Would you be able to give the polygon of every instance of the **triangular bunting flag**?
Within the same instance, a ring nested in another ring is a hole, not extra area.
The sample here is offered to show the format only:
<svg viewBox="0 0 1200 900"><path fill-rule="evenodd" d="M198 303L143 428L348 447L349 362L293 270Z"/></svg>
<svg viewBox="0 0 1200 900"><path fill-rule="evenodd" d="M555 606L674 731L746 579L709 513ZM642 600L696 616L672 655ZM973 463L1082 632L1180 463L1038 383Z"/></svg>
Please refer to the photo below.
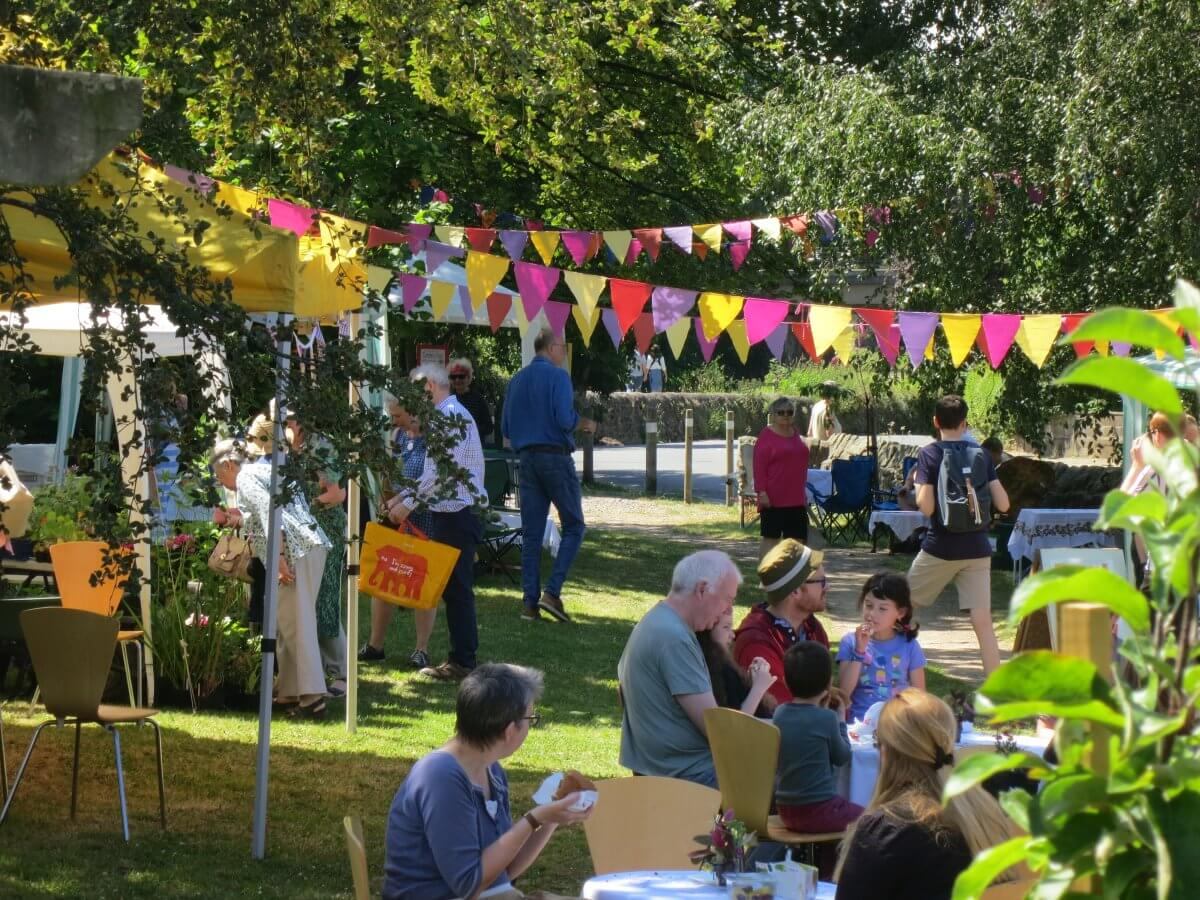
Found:
<svg viewBox="0 0 1200 900"><path fill-rule="evenodd" d="M926 349L930 344L938 323L938 314L931 312L899 312L898 322L905 348L914 369L918 368L925 357Z"/></svg>
<svg viewBox="0 0 1200 900"><path fill-rule="evenodd" d="M592 244L593 236L591 232L579 231L563 231L560 236L562 243L577 266L581 266L587 261Z"/></svg>
<svg viewBox="0 0 1200 900"><path fill-rule="evenodd" d="M782 227L786 227L798 236L802 238L806 236L809 224L809 217L806 213L782 218L778 220Z"/></svg>
<svg viewBox="0 0 1200 900"><path fill-rule="evenodd" d="M464 321L468 323L473 321L474 313L474 309L468 288L464 285L458 287L458 293Z"/></svg>
<svg viewBox="0 0 1200 900"><path fill-rule="evenodd" d="M624 265L631 266L635 264L642 251L643 246L641 241L635 238L631 238L624 260Z"/></svg>
<svg viewBox="0 0 1200 900"><path fill-rule="evenodd" d="M1105 340L1096 340L1095 346L1097 353L1101 356L1108 356L1109 352L1109 341Z"/></svg>
<svg viewBox="0 0 1200 900"><path fill-rule="evenodd" d="M529 320L533 319L542 308L558 282L561 273L559 269L522 261L518 261L513 264L516 282L525 314Z"/></svg>
<svg viewBox="0 0 1200 900"><path fill-rule="evenodd" d="M477 309L488 299L508 271L510 261L505 258L468 250L466 265L467 284L473 303Z"/></svg>
<svg viewBox="0 0 1200 900"><path fill-rule="evenodd" d="M808 320L812 329L812 339L818 357L826 351L851 322L852 312L851 307L814 304L809 308Z"/></svg>
<svg viewBox="0 0 1200 900"><path fill-rule="evenodd" d="M611 250L618 261L625 259L629 249L632 238L630 231L617 230L603 231L602 236L604 241Z"/></svg>
<svg viewBox="0 0 1200 900"><path fill-rule="evenodd" d="M693 252L700 260L705 260L709 251L709 247L705 244L701 242L692 244Z"/></svg>
<svg viewBox="0 0 1200 900"><path fill-rule="evenodd" d="M565 335L565 326L573 308L575 308L572 304L556 301L547 301L544 306L544 312L547 320L553 332L560 337Z"/></svg>
<svg viewBox="0 0 1200 900"><path fill-rule="evenodd" d="M831 348L834 352L835 356L840 362L844 364L848 362L853 354L856 346L857 330L853 327L848 327L831 343Z"/></svg>
<svg viewBox="0 0 1200 900"><path fill-rule="evenodd" d="M668 344L675 359L678 360L682 355L688 334L692 329L692 319L688 317L681 317L671 324L666 330Z"/></svg>
<svg viewBox="0 0 1200 900"><path fill-rule="evenodd" d="M420 276L405 274L400 277L402 289L404 312L408 315L418 303L427 285L427 280Z"/></svg>
<svg viewBox="0 0 1200 900"><path fill-rule="evenodd" d="M773 240L777 240L781 233L781 229L780 220L775 217L768 217L764 218L756 219L751 220L751 224Z"/></svg>
<svg viewBox="0 0 1200 900"><path fill-rule="evenodd" d="M648 351L655 335L655 331L651 315L649 312L640 314L632 326L636 345L643 354Z"/></svg>
<svg viewBox="0 0 1200 900"><path fill-rule="evenodd" d="M618 279L609 279L610 300L618 321L619 332L622 337L634 323L643 310L651 290L651 285L641 282Z"/></svg>
<svg viewBox="0 0 1200 900"><path fill-rule="evenodd" d="M439 241L454 247L461 247L465 236L465 230L462 226L440 225L436 225L434 230L438 237Z"/></svg>
<svg viewBox="0 0 1200 900"><path fill-rule="evenodd" d="M1087 313L1071 313L1063 316L1062 330L1064 334L1068 334L1074 330L1088 315ZM1077 358L1082 358L1088 355L1094 346L1093 342L1074 342L1072 346Z"/></svg>
<svg viewBox="0 0 1200 900"><path fill-rule="evenodd" d="M492 293L486 299L488 319L493 334L498 331L512 307L512 299L510 294Z"/></svg>
<svg viewBox="0 0 1200 900"><path fill-rule="evenodd" d="M666 331L683 316L690 312L699 292L674 287L658 286L653 289L651 305L654 327L657 332Z"/></svg>
<svg viewBox="0 0 1200 900"><path fill-rule="evenodd" d="M786 346L786 340L789 330L786 324L781 324L765 337L765 342L775 359L782 360L784 351Z"/></svg>
<svg viewBox="0 0 1200 900"><path fill-rule="evenodd" d="M985 353L993 369L998 368L1011 347L1021 323L1022 317L1016 314L984 314L982 318L982 333L984 337Z"/></svg>
<svg viewBox="0 0 1200 900"><path fill-rule="evenodd" d="M645 249L652 261L657 261L660 252L662 237L662 229L650 228L634 229L633 236L640 242L640 246Z"/></svg>
<svg viewBox="0 0 1200 900"><path fill-rule="evenodd" d="M690 254L692 249L692 227L687 225L682 226L668 227L662 229L662 233L684 253Z"/></svg>
<svg viewBox="0 0 1200 900"><path fill-rule="evenodd" d="M949 347L953 366L957 368L962 365L973 346L980 329L981 317L976 314L961 314L943 313L941 317L942 325Z"/></svg>
<svg viewBox="0 0 1200 900"><path fill-rule="evenodd" d="M466 238L471 248L479 252L489 253L496 238L497 234L495 230L487 228L467 227L465 230Z"/></svg>
<svg viewBox="0 0 1200 900"><path fill-rule="evenodd" d="M721 249L722 239L722 226L718 224L694 225L696 236L713 251L719 253Z"/></svg>
<svg viewBox="0 0 1200 900"><path fill-rule="evenodd" d="M606 277L572 271L563 272L563 278L569 288L584 311L584 315L590 316L592 311L596 308L597 302L608 281Z"/></svg>
<svg viewBox="0 0 1200 900"><path fill-rule="evenodd" d="M367 246L368 249L385 245L390 245L405 244L409 243L409 236L403 233L381 228L375 226L368 227Z"/></svg>
<svg viewBox="0 0 1200 900"><path fill-rule="evenodd" d="M530 321L525 315L522 304L516 303L513 307L513 312L517 322L517 327L519 335L524 338L528 332Z"/></svg>
<svg viewBox="0 0 1200 900"><path fill-rule="evenodd" d="M559 231L534 231L528 236L545 264L550 266L560 239Z"/></svg>
<svg viewBox="0 0 1200 900"><path fill-rule="evenodd" d="M740 296L710 292L700 294L698 305L701 327L705 333L705 337L713 343L737 316L744 304L744 298Z"/></svg>
<svg viewBox="0 0 1200 900"><path fill-rule="evenodd" d="M1017 344L1029 359L1039 368L1043 366L1062 327L1062 316L1049 315L1024 316L1016 337Z"/></svg>
<svg viewBox="0 0 1200 900"><path fill-rule="evenodd" d="M700 319L692 319L694 326L694 330L698 340L703 358L707 362L711 361L712 356L717 343L717 338L710 339L705 336L703 324Z"/></svg>
<svg viewBox="0 0 1200 900"><path fill-rule="evenodd" d="M410 223L405 226L405 233L409 236L409 241L415 252L418 245L428 240L431 236L433 232L433 226L430 224L418 223Z"/></svg>
<svg viewBox="0 0 1200 900"><path fill-rule="evenodd" d="M449 282L432 281L430 285L430 300L434 321L443 321L450 305L457 293L457 286Z"/></svg>
<svg viewBox="0 0 1200 900"><path fill-rule="evenodd" d="M1127 357L1129 354L1132 346L1130 343L1113 341L1110 346L1111 351L1113 355L1118 356Z"/></svg>
<svg viewBox="0 0 1200 900"><path fill-rule="evenodd" d="M765 339L769 335L773 333L786 317L791 305L785 302L754 298L746 298L743 310L747 342L751 345Z"/></svg>
<svg viewBox="0 0 1200 900"><path fill-rule="evenodd" d="M464 254L461 249L442 243L428 240L424 243L425 263L425 274L430 277L435 274L442 263L451 258L459 258Z"/></svg>
<svg viewBox="0 0 1200 900"><path fill-rule="evenodd" d="M580 331L585 347L589 347L591 338L596 326L600 320L600 309L593 309L590 317L584 314L582 307L578 305L567 304L570 308L574 319Z"/></svg>
<svg viewBox="0 0 1200 900"><path fill-rule="evenodd" d="M597 256L604 248L604 241L601 232L590 232L591 237L589 247L584 261L590 260Z"/></svg>
<svg viewBox="0 0 1200 900"><path fill-rule="evenodd" d="M393 270L387 268L370 265L367 268L367 280L368 288L382 294L394 276Z"/></svg>
<svg viewBox="0 0 1200 900"><path fill-rule="evenodd" d="M750 248L749 242L742 242L734 242L729 245L729 251L732 267L735 272L739 270L748 255Z"/></svg>
<svg viewBox="0 0 1200 900"><path fill-rule="evenodd" d="M267 201L267 207L271 226L278 229L291 231L299 236L304 236L313 231L319 216L318 210L281 200L272 198Z"/></svg>
<svg viewBox="0 0 1200 900"><path fill-rule="evenodd" d="M899 354L901 338L898 327L895 323L895 311L888 309L859 307L854 310L859 317L873 330L880 353L888 360L890 365L894 366Z"/></svg>
<svg viewBox="0 0 1200 900"><path fill-rule="evenodd" d="M521 259L525 248L528 242L529 236L527 232L523 230L502 230L499 235L501 243L509 257L515 261Z"/></svg>
<svg viewBox="0 0 1200 900"><path fill-rule="evenodd" d="M791 329L797 340L810 358L815 361L820 361L814 347L811 326L808 322L792 323Z"/></svg>
<svg viewBox="0 0 1200 900"><path fill-rule="evenodd" d="M732 236L735 241L744 242L748 245L752 238L752 227L751 222L747 220L722 223L722 228Z"/></svg>
<svg viewBox="0 0 1200 900"><path fill-rule="evenodd" d="M617 320L617 316L614 310L606 308L600 310L602 322L615 347L619 349L623 334L620 330Z"/></svg>
<svg viewBox="0 0 1200 900"><path fill-rule="evenodd" d="M744 319L736 319L728 325L726 331L738 357L743 365L747 363L749 351L749 342L747 338L746 324Z"/></svg>

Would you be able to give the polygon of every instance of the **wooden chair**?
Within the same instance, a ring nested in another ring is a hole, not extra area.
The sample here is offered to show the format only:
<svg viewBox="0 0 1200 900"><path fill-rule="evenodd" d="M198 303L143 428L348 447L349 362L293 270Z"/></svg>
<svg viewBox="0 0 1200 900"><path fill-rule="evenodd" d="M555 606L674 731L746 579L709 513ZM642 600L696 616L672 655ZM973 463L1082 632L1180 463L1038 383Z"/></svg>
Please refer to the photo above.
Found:
<svg viewBox="0 0 1200 900"><path fill-rule="evenodd" d="M736 817L758 834L760 839L810 849L819 843L841 841L845 832L805 833L792 831L784 826L779 816L770 814L775 785L781 734L775 725L733 709L715 707L704 711L705 724L719 784L723 809L733 809Z"/></svg>
<svg viewBox="0 0 1200 900"><path fill-rule="evenodd" d="M753 475L753 455L756 439L752 437L740 437L738 445L737 466L740 526L744 529L758 517L757 495Z"/></svg>
<svg viewBox="0 0 1200 900"><path fill-rule="evenodd" d="M109 549L107 543L96 541L77 541L52 544L49 549L62 606L66 608L83 610L111 617L117 612L123 595L125 582L114 576L100 578L95 585L91 583L93 576L105 569L104 558ZM117 639L122 657L131 707L141 707L143 692L143 649L144 631L138 630L118 630ZM132 643L137 653L137 678L136 697L127 648Z"/></svg>
<svg viewBox="0 0 1200 900"><path fill-rule="evenodd" d="M353 881L355 900L370 900L369 877L364 835L361 818L353 815L346 815L343 820L344 832Z"/></svg>
<svg viewBox="0 0 1200 900"><path fill-rule="evenodd" d="M116 724L147 722L154 728L161 822L166 829L165 800L161 731L153 718L158 711L151 709L102 705L101 700L117 638L118 622L113 618L82 610L47 607L21 612L21 624L47 710L53 717L36 728L0 814L1 825L6 819L38 740L44 729L51 724L75 724L70 816L75 818L79 764L80 730L83 723L95 723L109 731L113 738L123 837L129 842L129 830L120 739Z"/></svg>
<svg viewBox="0 0 1200 900"><path fill-rule="evenodd" d="M1031 878L1017 881L994 885L986 889L981 896L981 900L1023 900L1032 889L1037 882Z"/></svg>
<svg viewBox="0 0 1200 900"><path fill-rule="evenodd" d="M597 783L598 799L593 812L583 825L595 873L601 875L614 872L656 869L685 869L694 867L688 854L700 848L694 837L711 831L720 803L720 794L714 789L683 780L656 776L634 776L624 778L604 780Z"/></svg>

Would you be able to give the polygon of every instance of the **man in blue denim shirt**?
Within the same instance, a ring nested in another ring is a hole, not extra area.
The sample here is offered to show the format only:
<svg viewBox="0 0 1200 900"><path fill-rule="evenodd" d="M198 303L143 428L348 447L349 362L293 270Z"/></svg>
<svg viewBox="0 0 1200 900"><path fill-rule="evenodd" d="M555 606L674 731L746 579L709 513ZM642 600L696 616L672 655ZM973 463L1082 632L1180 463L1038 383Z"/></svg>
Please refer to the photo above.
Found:
<svg viewBox="0 0 1200 900"><path fill-rule="evenodd" d="M535 622L543 611L562 623L570 621L559 596L569 568L580 548L585 530L580 485L573 460L574 430L594 431L595 423L575 412L570 376L562 367L566 354L566 340L545 327L534 340L535 358L512 378L508 388L501 423L503 437L519 455L522 528L522 581L524 606L522 619ZM543 538L551 503L560 514L562 542L544 593L540 585L540 563Z"/></svg>

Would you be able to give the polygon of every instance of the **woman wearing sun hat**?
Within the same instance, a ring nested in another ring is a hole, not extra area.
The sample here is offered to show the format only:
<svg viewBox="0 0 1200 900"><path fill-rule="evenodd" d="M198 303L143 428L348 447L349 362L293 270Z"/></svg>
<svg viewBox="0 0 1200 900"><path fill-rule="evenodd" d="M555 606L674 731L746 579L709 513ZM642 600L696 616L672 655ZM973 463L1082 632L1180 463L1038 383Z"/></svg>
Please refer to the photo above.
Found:
<svg viewBox="0 0 1200 900"><path fill-rule="evenodd" d="M756 656L765 659L776 679L769 692L781 704L792 700L784 675L783 658L788 648L800 640L815 641L829 648L829 637L815 614L826 609L827 578L823 564L824 553L793 539L784 539L765 555L757 570L767 600L752 608L735 632L734 657L738 664L747 669Z"/></svg>

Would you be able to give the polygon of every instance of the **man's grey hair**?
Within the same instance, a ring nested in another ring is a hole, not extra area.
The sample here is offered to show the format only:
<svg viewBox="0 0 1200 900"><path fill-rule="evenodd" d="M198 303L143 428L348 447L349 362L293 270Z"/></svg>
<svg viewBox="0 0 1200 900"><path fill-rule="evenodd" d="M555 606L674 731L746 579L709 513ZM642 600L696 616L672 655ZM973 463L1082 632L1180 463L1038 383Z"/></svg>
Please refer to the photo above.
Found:
<svg viewBox="0 0 1200 900"><path fill-rule="evenodd" d="M246 445L241 441L232 438L228 438L217 442L212 451L210 464L214 469L219 465L225 462L233 462L239 465L244 464L249 457Z"/></svg>
<svg viewBox="0 0 1200 900"><path fill-rule="evenodd" d="M540 329L534 340L534 349L535 353L541 353L549 347L555 342L556 334L551 327L546 326Z"/></svg>
<svg viewBox="0 0 1200 900"><path fill-rule="evenodd" d="M692 595L701 583L713 587L723 579L731 575L736 579L736 583L740 585L743 580L741 572L728 554L718 550L703 550L691 554L680 560L675 567L672 576L671 595L682 596Z"/></svg>
<svg viewBox="0 0 1200 900"><path fill-rule="evenodd" d="M401 405L397 397L389 391L386 390L381 393L384 409L389 411L395 408L400 408Z"/></svg>
<svg viewBox="0 0 1200 900"><path fill-rule="evenodd" d="M442 365L435 363L427 363L414 368L409 375L412 381L424 381L438 385L448 390L450 385L447 369Z"/></svg>

